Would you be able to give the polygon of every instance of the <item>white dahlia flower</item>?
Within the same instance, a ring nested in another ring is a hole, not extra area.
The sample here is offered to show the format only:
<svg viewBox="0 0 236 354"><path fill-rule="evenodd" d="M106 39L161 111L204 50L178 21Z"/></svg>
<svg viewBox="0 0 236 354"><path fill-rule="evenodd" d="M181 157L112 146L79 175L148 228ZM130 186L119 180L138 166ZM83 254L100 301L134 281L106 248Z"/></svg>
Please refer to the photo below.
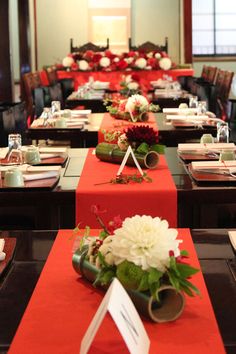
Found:
<svg viewBox="0 0 236 354"><path fill-rule="evenodd" d="M156 53L155 56L156 59L160 59L161 58L161 54L160 53Z"/></svg>
<svg viewBox="0 0 236 354"><path fill-rule="evenodd" d="M87 61L85 60L80 60L78 63L79 69L83 71L87 71L89 67L89 65Z"/></svg>
<svg viewBox="0 0 236 354"><path fill-rule="evenodd" d="M138 94L135 94L128 98L125 108L126 113L127 112L134 111L134 110L136 106L140 107L147 106L149 104L147 98L143 96Z"/></svg>
<svg viewBox="0 0 236 354"><path fill-rule="evenodd" d="M99 62L100 66L105 68L109 66L110 64L110 59L107 57L102 57Z"/></svg>
<svg viewBox="0 0 236 354"><path fill-rule="evenodd" d="M144 271L150 269L151 267L156 268L163 273L169 267L170 257L169 251L173 251L175 257L180 256L179 243L183 241L176 239L178 233L176 229L170 229L167 220L162 220L158 217L153 218L150 216L143 215L143 216L136 215L136 216L125 219L121 228L115 230L112 239L112 241L109 245L114 258L114 263L117 265L126 260L132 262L136 265L141 267Z"/></svg>
<svg viewBox="0 0 236 354"><path fill-rule="evenodd" d="M136 82L129 82L127 86L129 90L137 90L139 88L139 84Z"/></svg>
<svg viewBox="0 0 236 354"><path fill-rule="evenodd" d="M166 58L161 58L159 62L159 65L161 69L165 70L169 70L171 67L171 63L172 65L170 58L164 57Z"/></svg>
<svg viewBox="0 0 236 354"><path fill-rule="evenodd" d="M62 60L62 65L65 67L72 67L70 66L74 63L74 59L71 57L68 56L66 57Z"/></svg>
<svg viewBox="0 0 236 354"><path fill-rule="evenodd" d="M140 69L144 69L146 67L147 63L146 59L144 58L138 58L135 62L135 66L139 68Z"/></svg>

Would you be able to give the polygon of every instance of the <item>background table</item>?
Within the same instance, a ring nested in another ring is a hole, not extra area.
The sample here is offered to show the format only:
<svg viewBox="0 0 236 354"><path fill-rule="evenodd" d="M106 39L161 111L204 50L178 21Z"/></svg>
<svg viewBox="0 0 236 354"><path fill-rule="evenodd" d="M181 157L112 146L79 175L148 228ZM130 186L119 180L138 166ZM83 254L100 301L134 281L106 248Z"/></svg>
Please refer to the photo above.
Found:
<svg viewBox="0 0 236 354"><path fill-rule="evenodd" d="M167 75L171 77L174 81L180 76L193 76L195 70L191 69L175 69L171 70L142 70L120 71L114 71L110 72L100 71L93 72L71 71L59 70L57 71L59 79L68 78L73 78L75 82L75 91L81 85L89 81L89 77L93 77L95 81L99 81L110 82L110 88L113 89L118 87L119 89L119 84L122 80L122 75L130 75L134 74L139 76L140 82L141 87L147 90L151 88L150 85L150 81L155 81L163 77L163 75ZM44 79L44 84L47 84L45 77Z"/></svg>

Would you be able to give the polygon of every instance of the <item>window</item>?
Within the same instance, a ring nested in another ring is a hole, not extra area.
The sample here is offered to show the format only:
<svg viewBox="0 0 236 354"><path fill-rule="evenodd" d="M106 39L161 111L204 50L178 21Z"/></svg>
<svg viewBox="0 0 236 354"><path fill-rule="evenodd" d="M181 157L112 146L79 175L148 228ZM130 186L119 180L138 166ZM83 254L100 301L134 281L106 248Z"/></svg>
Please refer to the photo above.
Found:
<svg viewBox="0 0 236 354"><path fill-rule="evenodd" d="M223 56L236 55L236 0L192 0L192 43L193 55L200 56Z"/></svg>

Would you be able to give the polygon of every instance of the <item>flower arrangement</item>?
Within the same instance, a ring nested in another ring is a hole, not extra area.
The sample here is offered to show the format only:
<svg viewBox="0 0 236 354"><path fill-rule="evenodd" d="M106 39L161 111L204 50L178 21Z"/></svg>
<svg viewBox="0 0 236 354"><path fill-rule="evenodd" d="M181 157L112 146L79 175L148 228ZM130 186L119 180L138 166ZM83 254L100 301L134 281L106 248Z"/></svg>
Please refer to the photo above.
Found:
<svg viewBox="0 0 236 354"><path fill-rule="evenodd" d="M116 163L121 163L129 147L131 147L135 157L141 168L155 169L158 164L160 154L164 154L164 146L159 144L158 143L158 132L149 126L142 125L140 126L134 126L129 128L123 132L118 131L110 132L104 132L104 136L105 142L97 144L95 152L97 157L102 161ZM144 181L148 182L152 182L152 179L144 172L143 175L137 176L137 174L131 175L124 175L118 176L110 181L110 183L125 183L136 182L140 183ZM134 159L130 155L127 161L127 165L135 166Z"/></svg>
<svg viewBox="0 0 236 354"><path fill-rule="evenodd" d="M97 237L90 237L88 226L85 235L82 239L80 244L79 253L84 255L86 261L97 269L94 285L108 286L115 276L128 291L133 291L145 294L148 294L158 302L161 302L160 290L163 286L172 287L177 294L183 292L190 296L194 296L194 294L199 294L199 290L188 279L198 272L198 269L194 268L186 262L188 255L187 250L180 250L179 245L183 242L177 238L178 230L169 227L168 222L157 217L153 217L145 215L136 215L123 220L118 216L113 219L106 227L101 218L102 212L98 206L93 206L92 211L103 229ZM85 274L81 269L81 274Z"/></svg>
<svg viewBox="0 0 236 354"><path fill-rule="evenodd" d="M121 88L120 93L121 95L129 97L135 94L139 94L140 92L140 85L139 83L140 79L138 75L136 74L131 74L127 75L123 75L122 80L120 84Z"/></svg>
<svg viewBox="0 0 236 354"><path fill-rule="evenodd" d="M107 109L114 118L128 120L134 122L142 122L148 120L148 112L156 112L159 110L159 106L148 102L147 98L139 94L135 94L126 99L105 100L104 103ZM111 105L107 104L111 103Z"/></svg>
<svg viewBox="0 0 236 354"><path fill-rule="evenodd" d="M69 53L62 61L62 66L63 66L72 70L91 71L99 71L97 70L106 71L129 70L160 70L158 69L167 70L176 66L171 61L171 60L165 52L152 51L147 53L143 52L137 51L124 52L120 54L116 54L108 50L101 52L94 52L90 50L85 52Z"/></svg>

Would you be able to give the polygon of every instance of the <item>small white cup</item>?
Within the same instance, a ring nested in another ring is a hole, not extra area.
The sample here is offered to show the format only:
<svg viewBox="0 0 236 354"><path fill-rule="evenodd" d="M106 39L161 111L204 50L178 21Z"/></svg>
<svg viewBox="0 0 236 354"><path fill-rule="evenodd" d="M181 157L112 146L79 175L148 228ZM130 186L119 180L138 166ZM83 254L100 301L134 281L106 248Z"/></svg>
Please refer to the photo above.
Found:
<svg viewBox="0 0 236 354"><path fill-rule="evenodd" d="M203 134L200 140L200 143L205 144L210 143L214 143L214 137L210 134Z"/></svg>
<svg viewBox="0 0 236 354"><path fill-rule="evenodd" d="M5 172L4 181L4 186L7 187L23 187L24 185L24 183L22 171L16 168L8 170Z"/></svg>
<svg viewBox="0 0 236 354"><path fill-rule="evenodd" d="M34 146L30 146L26 151L24 157L25 162L32 165L37 164L41 162L40 154L38 148Z"/></svg>
<svg viewBox="0 0 236 354"><path fill-rule="evenodd" d="M67 127L67 123L65 118L61 116L60 117L56 119L55 123L55 127L58 128L65 128Z"/></svg>

